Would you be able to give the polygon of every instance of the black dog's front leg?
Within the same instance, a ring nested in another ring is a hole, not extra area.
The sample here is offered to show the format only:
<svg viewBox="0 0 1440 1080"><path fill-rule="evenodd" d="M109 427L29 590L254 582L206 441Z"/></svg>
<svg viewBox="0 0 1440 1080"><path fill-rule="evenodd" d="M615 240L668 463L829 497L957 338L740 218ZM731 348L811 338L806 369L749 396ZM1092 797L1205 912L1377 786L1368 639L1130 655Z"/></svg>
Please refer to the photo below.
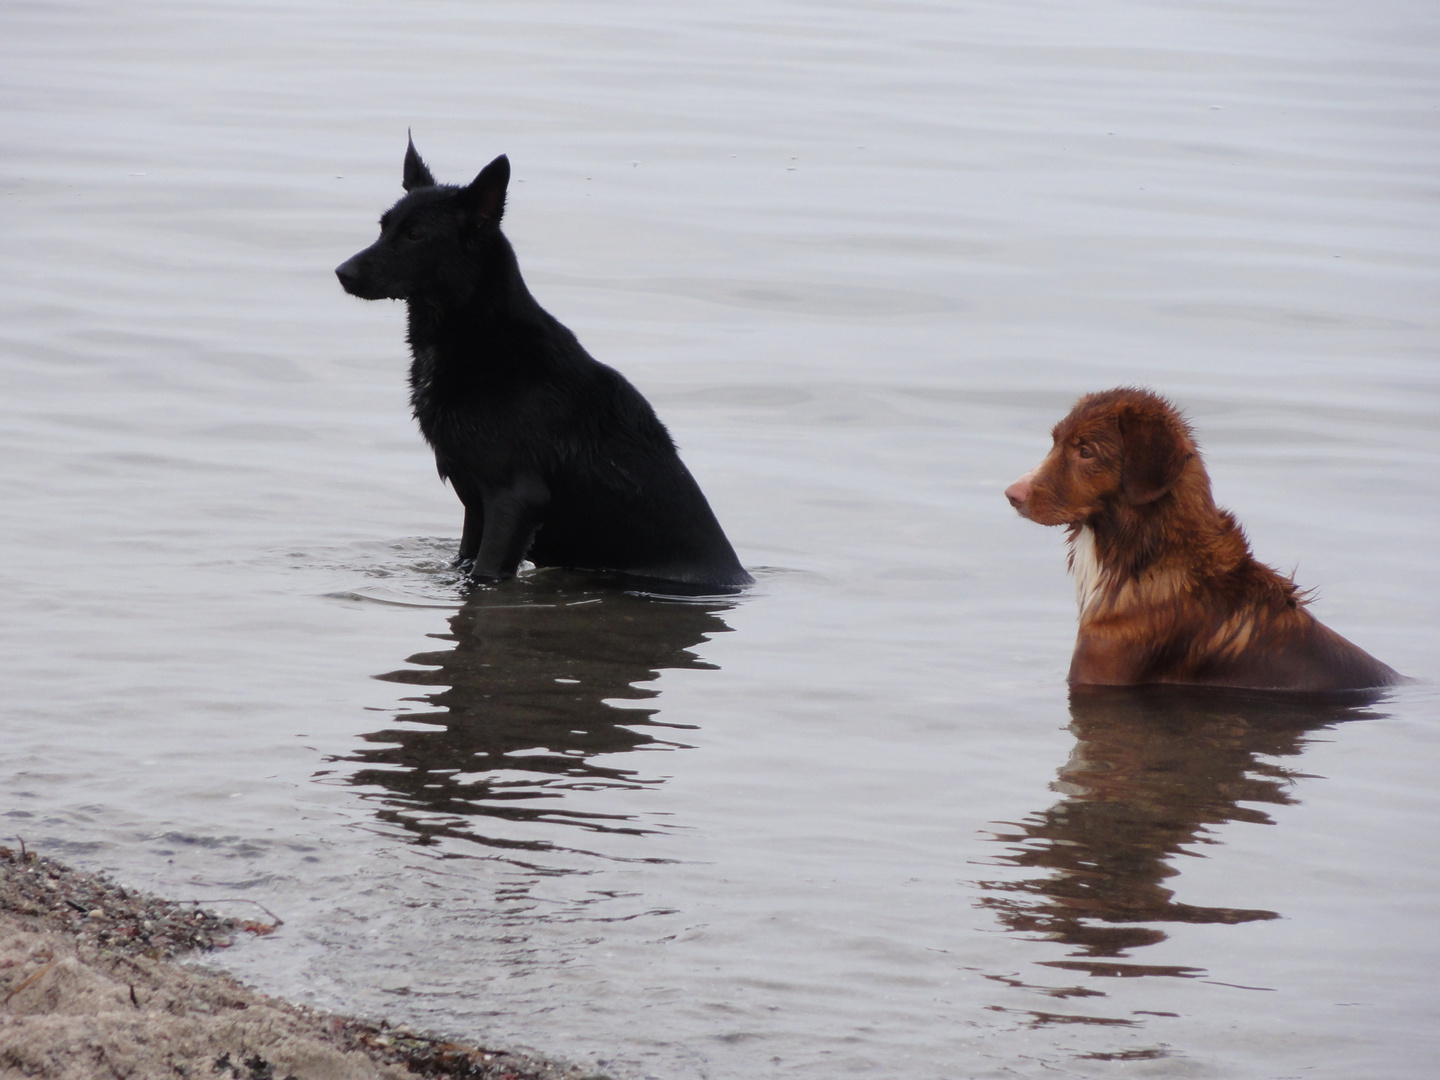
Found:
<svg viewBox="0 0 1440 1080"><path fill-rule="evenodd" d="M479 552L483 536L485 517L482 491L480 487L469 482L463 471L458 475L453 475L456 470L442 468L442 475L446 476L464 508L463 531L456 557L451 565L467 574Z"/></svg>
<svg viewBox="0 0 1440 1080"><path fill-rule="evenodd" d="M471 580L478 583L493 583L513 577L543 520L543 515L550 499L549 488L537 474L523 474L515 478L509 486L485 492L483 508L483 533L470 575ZM467 509L465 538L470 536L470 515Z"/></svg>
<svg viewBox="0 0 1440 1080"><path fill-rule="evenodd" d="M473 563L480 550L483 535L485 518L483 504L477 500L475 503L466 503L464 507L464 520L462 536L454 565L458 568L467 571Z"/></svg>

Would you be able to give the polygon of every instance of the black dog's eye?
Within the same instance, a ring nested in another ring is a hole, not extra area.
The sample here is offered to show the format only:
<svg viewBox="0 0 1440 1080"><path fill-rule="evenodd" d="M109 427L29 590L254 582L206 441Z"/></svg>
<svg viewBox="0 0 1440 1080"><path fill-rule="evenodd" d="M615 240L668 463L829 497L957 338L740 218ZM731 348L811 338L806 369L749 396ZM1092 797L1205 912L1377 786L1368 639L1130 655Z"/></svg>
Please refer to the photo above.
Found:
<svg viewBox="0 0 1440 1080"><path fill-rule="evenodd" d="M418 241L424 239L427 231L422 223L411 223L405 227L402 233L402 238L407 241Z"/></svg>

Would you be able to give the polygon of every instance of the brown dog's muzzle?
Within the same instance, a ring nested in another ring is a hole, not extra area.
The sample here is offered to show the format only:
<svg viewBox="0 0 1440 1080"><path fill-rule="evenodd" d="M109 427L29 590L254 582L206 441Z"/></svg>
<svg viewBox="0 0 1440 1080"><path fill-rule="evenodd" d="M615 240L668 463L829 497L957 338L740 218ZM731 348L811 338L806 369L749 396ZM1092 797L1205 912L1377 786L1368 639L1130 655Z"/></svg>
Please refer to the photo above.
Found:
<svg viewBox="0 0 1440 1080"><path fill-rule="evenodd" d="M1005 489L1005 496L1012 506L1023 516L1028 518L1031 516L1026 505L1031 495L1032 482L1037 470L1032 470Z"/></svg>

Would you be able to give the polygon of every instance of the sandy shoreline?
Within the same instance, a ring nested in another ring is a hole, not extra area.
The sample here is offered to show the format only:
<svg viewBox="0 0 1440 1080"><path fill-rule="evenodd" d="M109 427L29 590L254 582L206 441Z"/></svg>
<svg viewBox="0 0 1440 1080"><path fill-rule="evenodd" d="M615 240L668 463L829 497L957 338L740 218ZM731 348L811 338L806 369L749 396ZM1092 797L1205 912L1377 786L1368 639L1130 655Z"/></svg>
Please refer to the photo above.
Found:
<svg viewBox="0 0 1440 1080"><path fill-rule="evenodd" d="M0 847L0 1079L88 1080L95 1077L201 1077L240 1080L399 1080L413 1076L491 1080L603 1080L598 1074L523 1054L461 1044L412 1030L335 1015L267 997L224 975L174 961L179 955L221 947L240 935L273 931L276 919L260 908L253 920L229 918L125 888L103 876L77 871L29 851Z"/></svg>

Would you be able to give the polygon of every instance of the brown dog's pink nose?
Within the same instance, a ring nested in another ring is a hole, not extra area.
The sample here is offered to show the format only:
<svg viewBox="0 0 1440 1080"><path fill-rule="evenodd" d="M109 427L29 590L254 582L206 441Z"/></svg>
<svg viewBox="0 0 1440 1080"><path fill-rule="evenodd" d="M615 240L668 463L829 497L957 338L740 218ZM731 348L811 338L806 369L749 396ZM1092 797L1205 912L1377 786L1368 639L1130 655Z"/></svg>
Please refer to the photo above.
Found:
<svg viewBox="0 0 1440 1080"><path fill-rule="evenodd" d="M1027 474L1005 489L1005 495L1013 508L1020 509L1029 497L1030 491L1030 483L1032 474Z"/></svg>

